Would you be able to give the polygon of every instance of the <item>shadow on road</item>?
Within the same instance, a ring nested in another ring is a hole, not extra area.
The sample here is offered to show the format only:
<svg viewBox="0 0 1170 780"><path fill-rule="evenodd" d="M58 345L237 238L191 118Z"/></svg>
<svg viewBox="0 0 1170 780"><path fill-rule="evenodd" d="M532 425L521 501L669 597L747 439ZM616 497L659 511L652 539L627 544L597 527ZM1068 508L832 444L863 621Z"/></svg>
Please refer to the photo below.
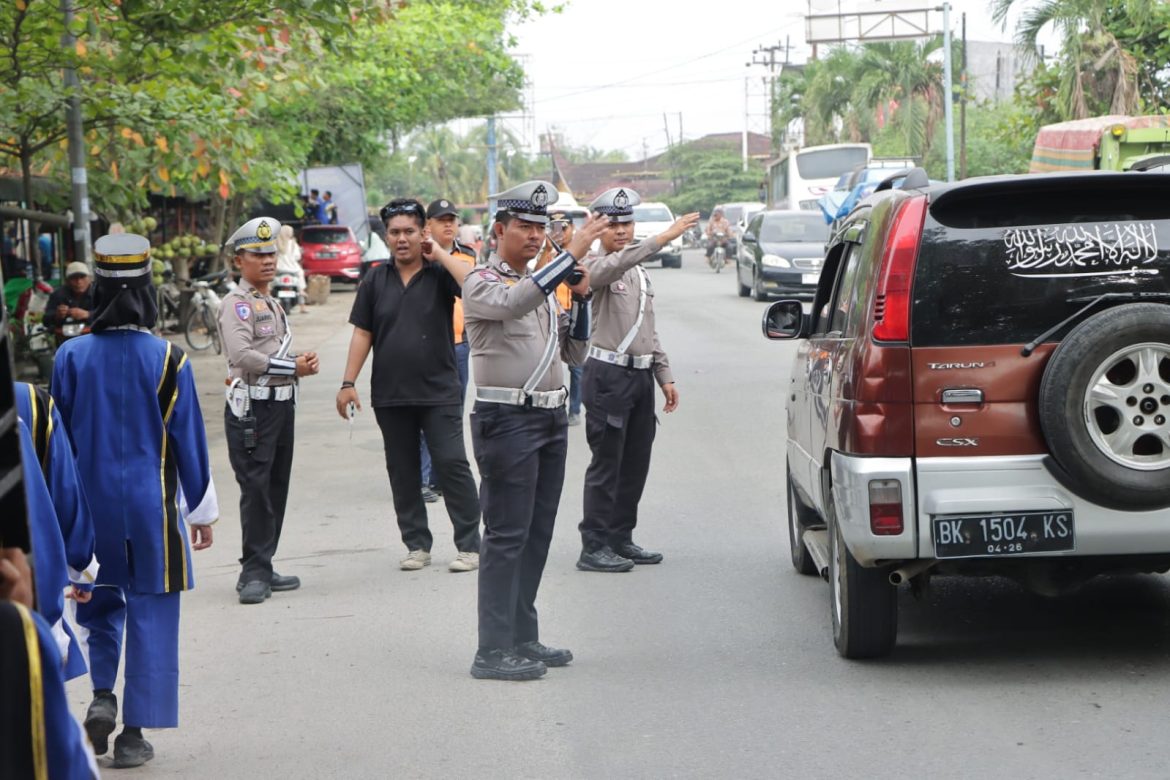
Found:
<svg viewBox="0 0 1170 780"><path fill-rule="evenodd" d="M1170 666L1170 590L1164 578L1145 574L1097 578L1072 594L1053 598L1034 595L1012 581L1000 578L986 579L936 578L922 600L905 595L900 601L899 643L893 655L883 663L897 665L976 664L998 673L1044 665L1046 677L1060 670L1077 675L1088 666L1099 674L1111 667L1124 676L1135 674L1134 666Z"/></svg>

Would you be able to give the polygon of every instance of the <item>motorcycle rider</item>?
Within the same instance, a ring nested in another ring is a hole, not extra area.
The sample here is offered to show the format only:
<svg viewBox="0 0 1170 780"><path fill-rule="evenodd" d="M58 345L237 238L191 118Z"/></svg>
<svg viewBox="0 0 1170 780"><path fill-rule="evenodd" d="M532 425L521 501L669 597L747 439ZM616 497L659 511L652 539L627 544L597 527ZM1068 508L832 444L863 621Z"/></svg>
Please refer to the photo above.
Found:
<svg viewBox="0 0 1170 780"><path fill-rule="evenodd" d="M80 335L81 329L74 333L66 334L64 325L76 323L88 328L90 313L94 308L94 297L90 272L86 263L74 261L66 267L66 282L50 294L43 316L43 325L54 332L58 345L73 336Z"/></svg>
<svg viewBox="0 0 1170 780"><path fill-rule="evenodd" d="M722 245L726 247L728 237L730 234L730 224L723 214L722 209L717 207L714 211L706 226L707 245L706 256L709 261L717 245ZM722 238L715 238L721 233Z"/></svg>

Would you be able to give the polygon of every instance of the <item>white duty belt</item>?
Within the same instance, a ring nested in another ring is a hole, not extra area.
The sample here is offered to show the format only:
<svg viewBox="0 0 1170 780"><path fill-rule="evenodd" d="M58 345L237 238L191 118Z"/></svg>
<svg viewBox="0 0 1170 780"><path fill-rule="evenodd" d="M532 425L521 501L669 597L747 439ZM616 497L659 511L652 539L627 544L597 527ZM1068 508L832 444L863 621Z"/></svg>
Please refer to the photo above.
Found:
<svg viewBox="0 0 1170 780"><path fill-rule="evenodd" d="M286 401L294 398L295 390L295 385L288 384L279 386L248 386L248 395L253 400L261 400Z"/></svg>
<svg viewBox="0 0 1170 780"><path fill-rule="evenodd" d="M647 298L648 278L643 267L639 264L636 268L640 277L639 309L637 317L632 327L625 335L615 350L611 351L594 346L589 347L588 357L623 367L632 367L638 369L648 369L652 366L653 356L649 355L631 356L626 354L644 320L646 302Z"/></svg>
<svg viewBox="0 0 1170 780"><path fill-rule="evenodd" d="M536 368L520 389L491 387L477 388L476 399L482 401L540 408L558 408L564 404L567 397L567 391L564 387L553 391L533 391L536 386L546 374L552 363L559 345L558 330L558 305L554 294L550 294L547 298L549 318L549 332L544 352Z"/></svg>
<svg viewBox="0 0 1170 780"><path fill-rule="evenodd" d="M588 356L599 361L622 367L629 367L637 369L648 369L652 367L653 355L631 355L603 349L595 346L590 346Z"/></svg>

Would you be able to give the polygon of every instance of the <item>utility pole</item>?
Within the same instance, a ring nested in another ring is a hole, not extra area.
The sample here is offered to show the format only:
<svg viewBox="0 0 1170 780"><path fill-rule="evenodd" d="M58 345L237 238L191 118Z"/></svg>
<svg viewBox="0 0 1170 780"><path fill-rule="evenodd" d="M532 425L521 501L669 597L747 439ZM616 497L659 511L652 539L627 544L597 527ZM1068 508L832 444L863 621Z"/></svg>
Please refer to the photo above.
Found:
<svg viewBox="0 0 1170 780"><path fill-rule="evenodd" d="M491 196L498 191L497 141L496 136L496 119L494 115L487 118L487 154L488 196L488 210L489 216L494 216L496 209L496 201Z"/></svg>
<svg viewBox="0 0 1170 780"><path fill-rule="evenodd" d="M64 68L64 84L69 92L66 113L68 144L68 154L71 172L71 203L73 219L74 259L92 265L90 222L90 210L87 183L87 174L79 92L81 87L74 68ZM76 48L76 39L70 31L74 18L73 0L61 0L60 7L64 17L65 29L61 42L65 49L71 51ZM30 209L33 204L26 204Z"/></svg>
<svg viewBox="0 0 1170 780"><path fill-rule="evenodd" d="M749 78L745 75L744 92L744 124L742 134L742 169L745 174L748 170L748 134L749 112Z"/></svg>
<svg viewBox="0 0 1170 780"><path fill-rule="evenodd" d="M966 13L963 11L961 18L961 33L962 47L961 51L960 98L960 162L959 179L967 179L967 99L968 79L966 23Z"/></svg>
<svg viewBox="0 0 1170 780"><path fill-rule="evenodd" d="M774 129L772 125L774 113L775 83L777 67L789 64L790 35L783 45L778 42L774 45L757 47L752 53L752 60L745 64L749 67L753 65L765 65L768 69L768 74L765 79L767 99L766 101L767 133L772 145L772 151L775 152L775 146ZM777 61L776 53L782 49L785 53L783 64Z"/></svg>
<svg viewBox="0 0 1170 780"><path fill-rule="evenodd" d="M951 7L949 2L944 2L941 8L943 15L945 90L945 106L947 169L947 182L953 182L955 173L954 158L954 135L953 112L952 42L950 23L950 15Z"/></svg>

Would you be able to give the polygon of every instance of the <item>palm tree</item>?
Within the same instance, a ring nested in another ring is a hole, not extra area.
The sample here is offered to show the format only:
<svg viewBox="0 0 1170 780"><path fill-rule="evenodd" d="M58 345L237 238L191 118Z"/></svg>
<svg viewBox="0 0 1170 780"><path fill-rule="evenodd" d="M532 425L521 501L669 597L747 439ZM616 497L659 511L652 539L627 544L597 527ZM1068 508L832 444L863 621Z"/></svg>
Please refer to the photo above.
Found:
<svg viewBox="0 0 1170 780"><path fill-rule="evenodd" d="M879 108L893 107L891 119L906 139L906 154L926 157L945 109L942 66L930 56L942 46L941 35L919 42L891 42L866 44L862 49L860 63L860 77L854 89L854 101L875 113Z"/></svg>
<svg viewBox="0 0 1170 780"><path fill-rule="evenodd" d="M832 50L825 58L811 62L806 67L806 85L799 101L805 128L805 144L835 143L843 140L858 141L869 135L869 118L854 101L854 88L861 75L860 67L861 59L857 50L844 46Z"/></svg>
<svg viewBox="0 0 1170 780"><path fill-rule="evenodd" d="M1103 111L1118 114L1133 114L1140 110L1138 86L1139 63L1113 32L1110 22L1119 16L1128 19L1150 18L1160 0L1039 0L1028 5L1017 24L1016 42L1034 54L1039 54L1038 40L1043 29L1051 25L1061 38L1059 107L1065 119L1084 118ZM1020 0L992 0L993 20L1004 25L1010 11L1022 4Z"/></svg>

